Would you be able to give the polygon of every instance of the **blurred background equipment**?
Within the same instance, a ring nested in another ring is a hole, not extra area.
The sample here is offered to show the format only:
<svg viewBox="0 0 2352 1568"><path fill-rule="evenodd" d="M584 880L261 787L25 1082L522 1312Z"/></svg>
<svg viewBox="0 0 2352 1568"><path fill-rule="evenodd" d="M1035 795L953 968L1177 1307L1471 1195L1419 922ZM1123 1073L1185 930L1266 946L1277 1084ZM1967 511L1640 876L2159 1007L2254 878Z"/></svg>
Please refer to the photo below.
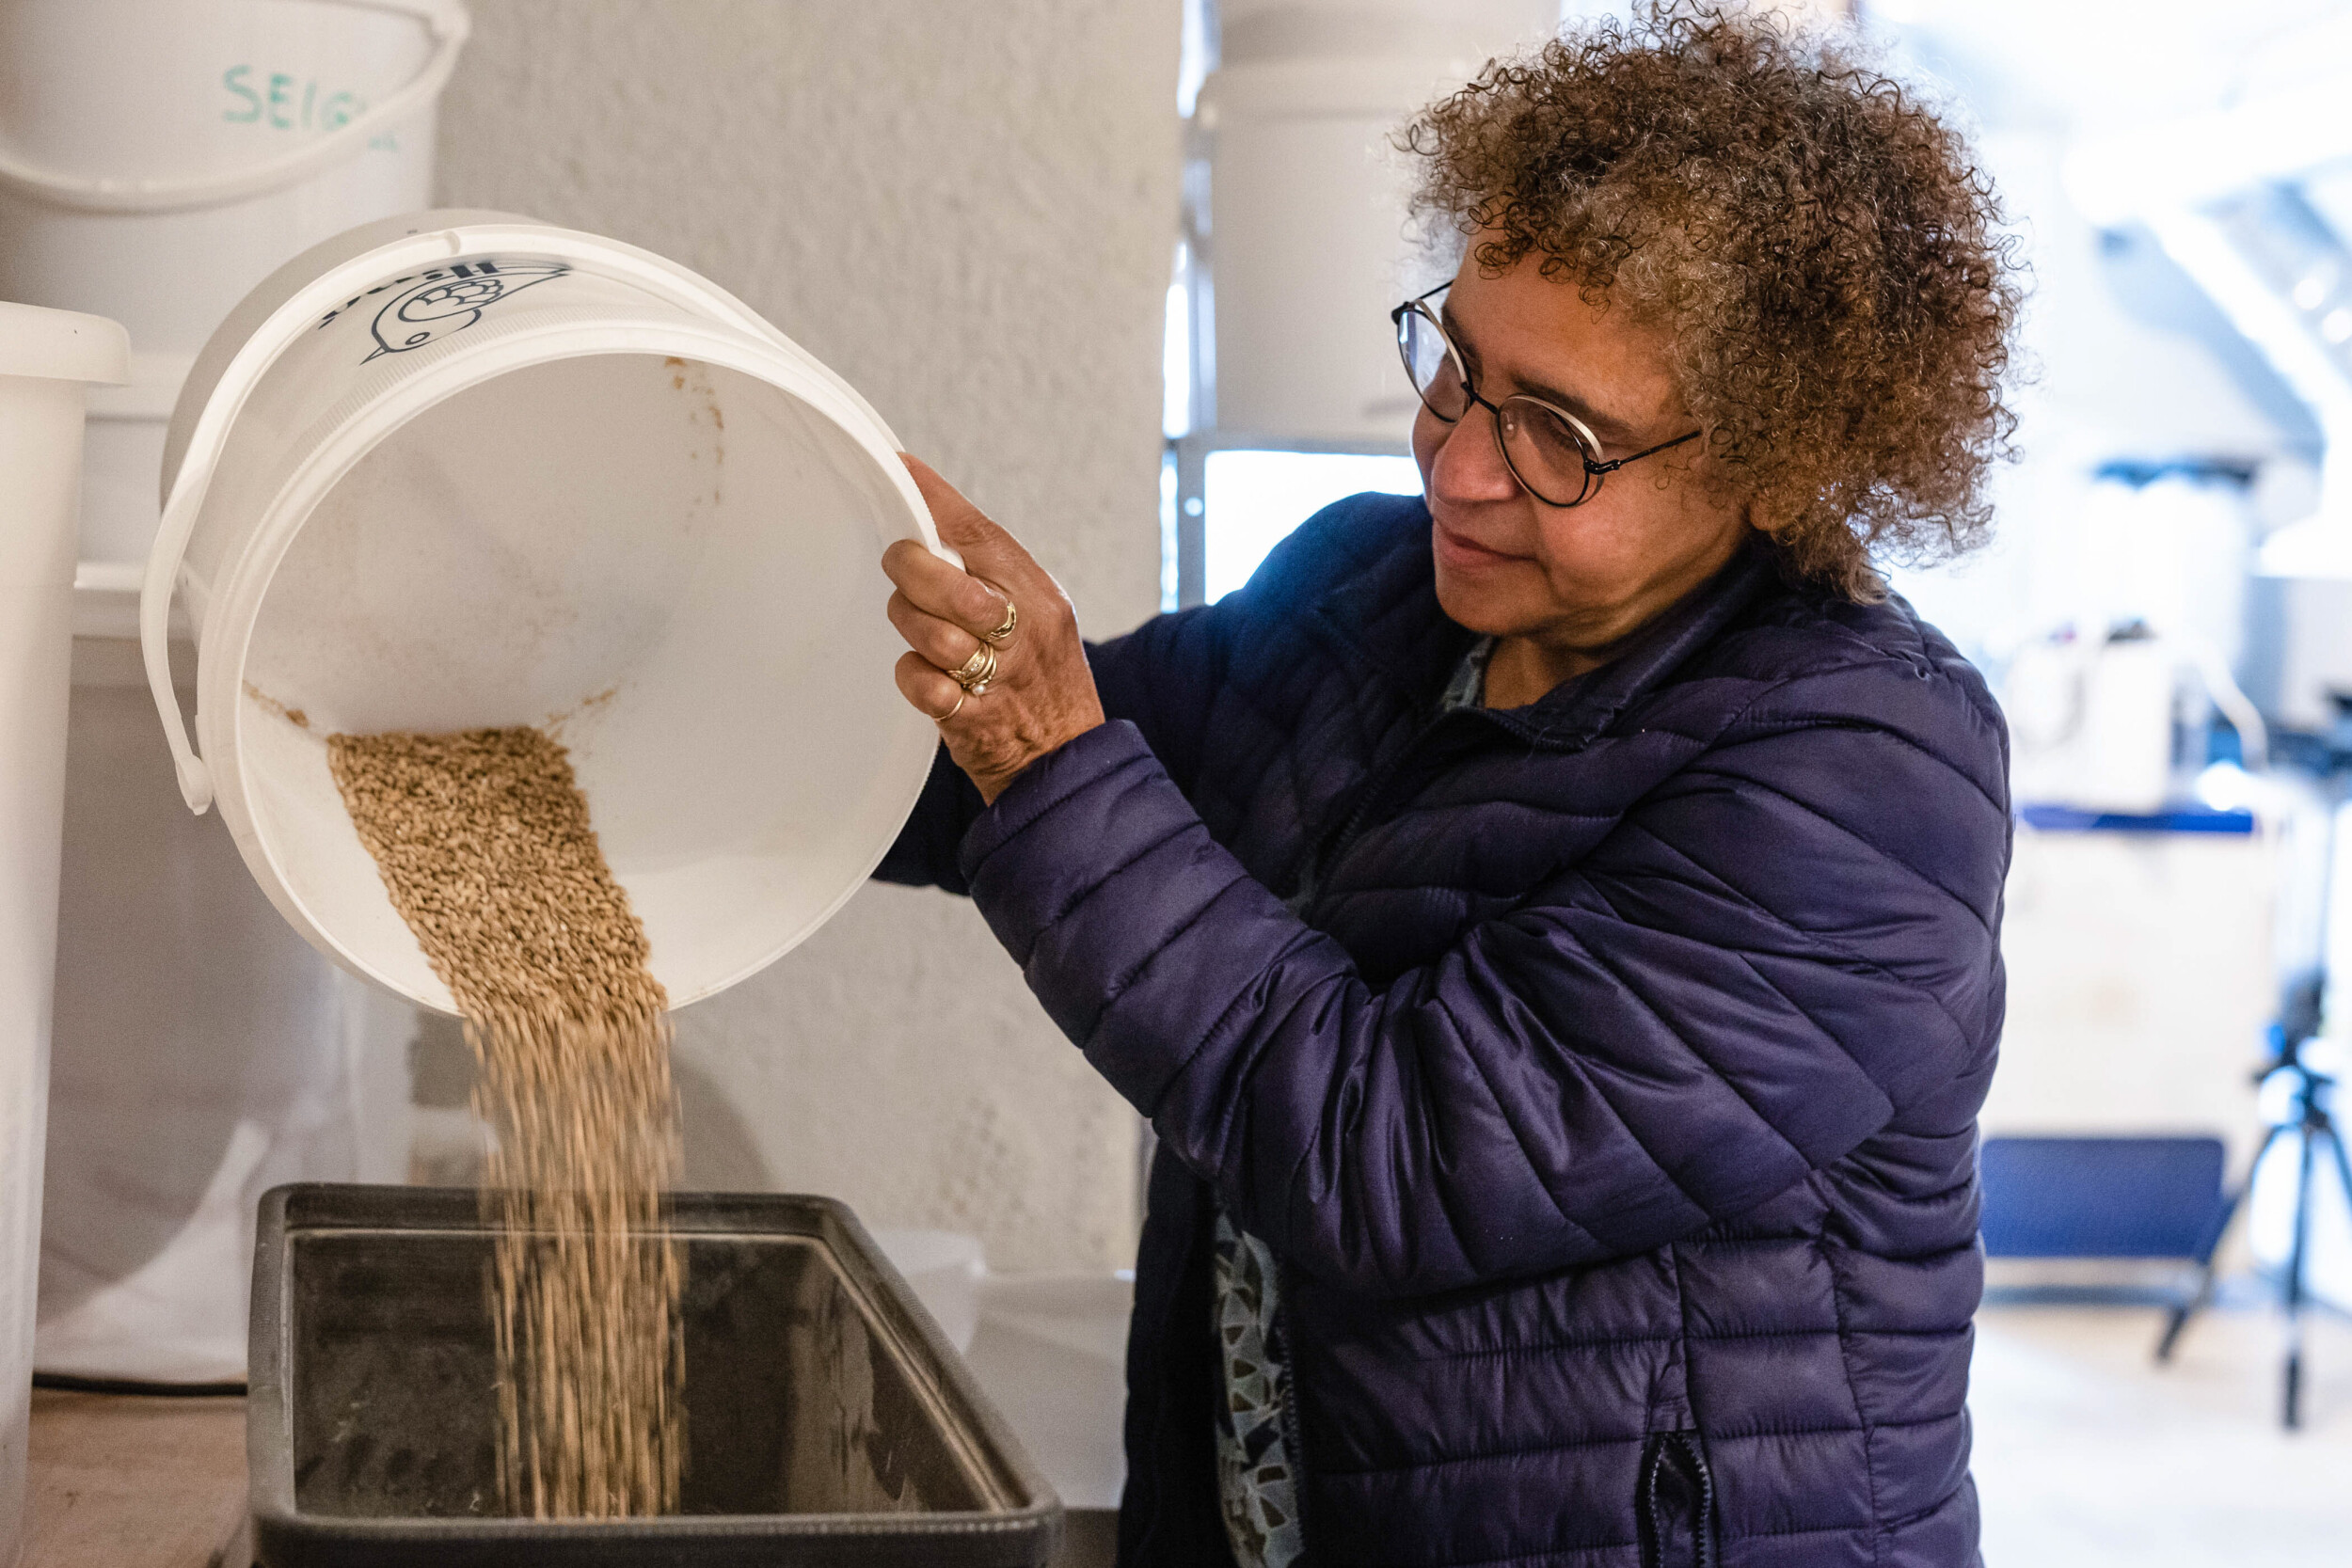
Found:
<svg viewBox="0 0 2352 1568"><path fill-rule="evenodd" d="M0 1562L16 1562L22 1535L51 1033L71 646L71 588L86 388L122 381L130 366L121 326L100 317L0 303Z"/></svg>
<svg viewBox="0 0 2352 1568"><path fill-rule="evenodd" d="M0 0L0 297L111 315L130 328L130 383L90 400L73 616L74 652L39 1365L48 1374L191 1384L242 1380L253 1203L264 1187L294 1177L396 1179L405 1169L402 1064L366 1040L399 1024L388 1006L302 943L258 892L218 823L190 818L154 736L135 641L137 586L156 524L167 421L197 353L243 293L298 251L358 222L427 205L436 163L436 106L469 30L458 0Z"/></svg>
<svg viewBox="0 0 2352 1568"><path fill-rule="evenodd" d="M2023 345L2035 376L2015 391L2020 459L2000 481L1998 541L1981 557L1942 573L1897 570L1894 582L1988 673L2010 715L2019 832L2004 942L2012 986L2003 1064L1984 1113L1987 1138L2097 1134L2115 1139L2204 1136L2223 1138L2251 1217L2216 1259L2222 1270L2286 1271L2295 1227L2294 1137L2281 1137L2249 1172L2266 1122L2248 1073L2294 976L2344 962L2327 907L2345 896L2329 876L2343 700L2352 696L2352 357L2351 278L2352 141L2336 108L2352 87L2352 10L2334 0L2267 0L2222 13L2181 0L2047 8L2018 0L1876 0L1862 18L1897 58L1963 109L2034 276ZM2352 1305L2352 1225L2325 1192L2311 1209L2304 1275L2321 1298ZM2352 1037L2352 1010L2334 1001L2314 1026L2328 1042ZM2086 1150L2079 1201L2115 1191ZM1994 1284L2042 1277L2036 1268L1996 1258Z"/></svg>
<svg viewBox="0 0 2352 1568"><path fill-rule="evenodd" d="M2281 1369L2280 1420L2290 1432L2302 1426L2305 1315L2308 1299L2308 1263L2315 1196L2329 1184L2347 1212L2352 1212L2352 1165L2330 1108L2340 1075L2324 1070L2305 1053L2315 1044L2312 1031L2318 1019L2315 992L2312 1006L2273 1031L2274 1061L2258 1074L2270 1121L2252 1164L2259 1171L2266 1155L2284 1138L2292 1141L2295 1179L2289 1221L2291 1240L2279 1288L2287 1333ZM2169 1360L2189 1320L2211 1303L2217 1273L2215 1253L2247 1194L2243 1188L2221 1207L2195 1252L2201 1265L2195 1291L2171 1311L2154 1352L2159 1363Z"/></svg>

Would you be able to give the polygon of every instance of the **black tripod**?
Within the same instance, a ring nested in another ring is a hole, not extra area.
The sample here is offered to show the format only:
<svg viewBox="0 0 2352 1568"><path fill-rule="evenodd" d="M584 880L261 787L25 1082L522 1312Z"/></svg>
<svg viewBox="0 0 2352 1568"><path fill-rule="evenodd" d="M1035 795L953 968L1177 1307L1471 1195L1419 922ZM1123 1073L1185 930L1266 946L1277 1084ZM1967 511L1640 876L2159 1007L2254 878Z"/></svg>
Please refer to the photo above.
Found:
<svg viewBox="0 0 2352 1568"><path fill-rule="evenodd" d="M2301 1054L2317 1028L2317 993L2313 986L2306 1005L2291 1006L2292 1022L2272 1028L2276 1055L2255 1077L2261 1085L2280 1074L2291 1074L2292 1095L2289 1112L2267 1128L2244 1184L2228 1200L2210 1231L2195 1292L2171 1311L2154 1355L2159 1364L2168 1361L2191 1316L2210 1303L2221 1240L2236 1212L2244 1206L2263 1161L2281 1135L2292 1131L2300 1135L2291 1250L2280 1291L2288 1336L2282 1372L2282 1423L2287 1430L2299 1429L2307 1252L2314 1174L2320 1148L2328 1150L2347 1208L2352 1211L2352 1164L2326 1103L2336 1081L2305 1063Z"/></svg>

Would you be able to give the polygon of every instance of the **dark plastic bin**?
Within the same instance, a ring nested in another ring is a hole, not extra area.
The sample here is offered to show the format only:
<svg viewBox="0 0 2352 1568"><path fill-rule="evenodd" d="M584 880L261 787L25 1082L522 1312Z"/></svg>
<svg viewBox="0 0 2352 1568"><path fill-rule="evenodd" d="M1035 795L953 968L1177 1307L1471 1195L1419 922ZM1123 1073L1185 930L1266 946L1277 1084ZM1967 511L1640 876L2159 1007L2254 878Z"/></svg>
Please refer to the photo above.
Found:
<svg viewBox="0 0 2352 1568"><path fill-rule="evenodd" d="M269 1568L318 1565L921 1564L951 1568L1043 1568L1058 1537L1061 1507L906 1285L844 1204L803 1196L679 1195L674 1229L685 1245L688 1470L681 1515L636 1520L544 1522L495 1516L493 1356L483 1277L491 1242L471 1191L303 1183L272 1190L261 1202L253 1293L247 1441L256 1560Z"/></svg>

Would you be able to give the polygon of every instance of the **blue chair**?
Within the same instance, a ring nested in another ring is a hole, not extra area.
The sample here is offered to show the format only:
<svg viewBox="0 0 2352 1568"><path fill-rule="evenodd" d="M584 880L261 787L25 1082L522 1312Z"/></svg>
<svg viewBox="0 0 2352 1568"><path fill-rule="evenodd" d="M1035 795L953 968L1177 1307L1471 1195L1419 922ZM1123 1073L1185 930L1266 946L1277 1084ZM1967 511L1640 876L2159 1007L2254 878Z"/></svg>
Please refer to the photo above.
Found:
<svg viewBox="0 0 2352 1568"><path fill-rule="evenodd" d="M1981 1231L1987 1256L1999 1258L2173 1259L2202 1264L2217 1243L2230 1207L2224 1185L2226 1147L2216 1137L2089 1136L2085 1137L1993 1137L1980 1146L1979 1164L1983 1199Z"/></svg>

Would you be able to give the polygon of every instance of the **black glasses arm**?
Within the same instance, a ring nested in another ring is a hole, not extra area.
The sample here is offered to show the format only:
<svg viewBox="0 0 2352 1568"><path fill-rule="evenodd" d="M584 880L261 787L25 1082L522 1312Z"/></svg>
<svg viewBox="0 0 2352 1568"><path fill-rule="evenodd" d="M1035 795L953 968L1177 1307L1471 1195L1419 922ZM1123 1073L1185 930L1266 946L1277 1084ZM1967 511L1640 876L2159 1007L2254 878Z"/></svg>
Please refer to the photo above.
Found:
<svg viewBox="0 0 2352 1568"><path fill-rule="evenodd" d="M1703 433L1695 430L1677 437L1619 459L1598 464L1587 463L1587 472L1596 477L1613 472L1629 464L1698 438Z"/></svg>

